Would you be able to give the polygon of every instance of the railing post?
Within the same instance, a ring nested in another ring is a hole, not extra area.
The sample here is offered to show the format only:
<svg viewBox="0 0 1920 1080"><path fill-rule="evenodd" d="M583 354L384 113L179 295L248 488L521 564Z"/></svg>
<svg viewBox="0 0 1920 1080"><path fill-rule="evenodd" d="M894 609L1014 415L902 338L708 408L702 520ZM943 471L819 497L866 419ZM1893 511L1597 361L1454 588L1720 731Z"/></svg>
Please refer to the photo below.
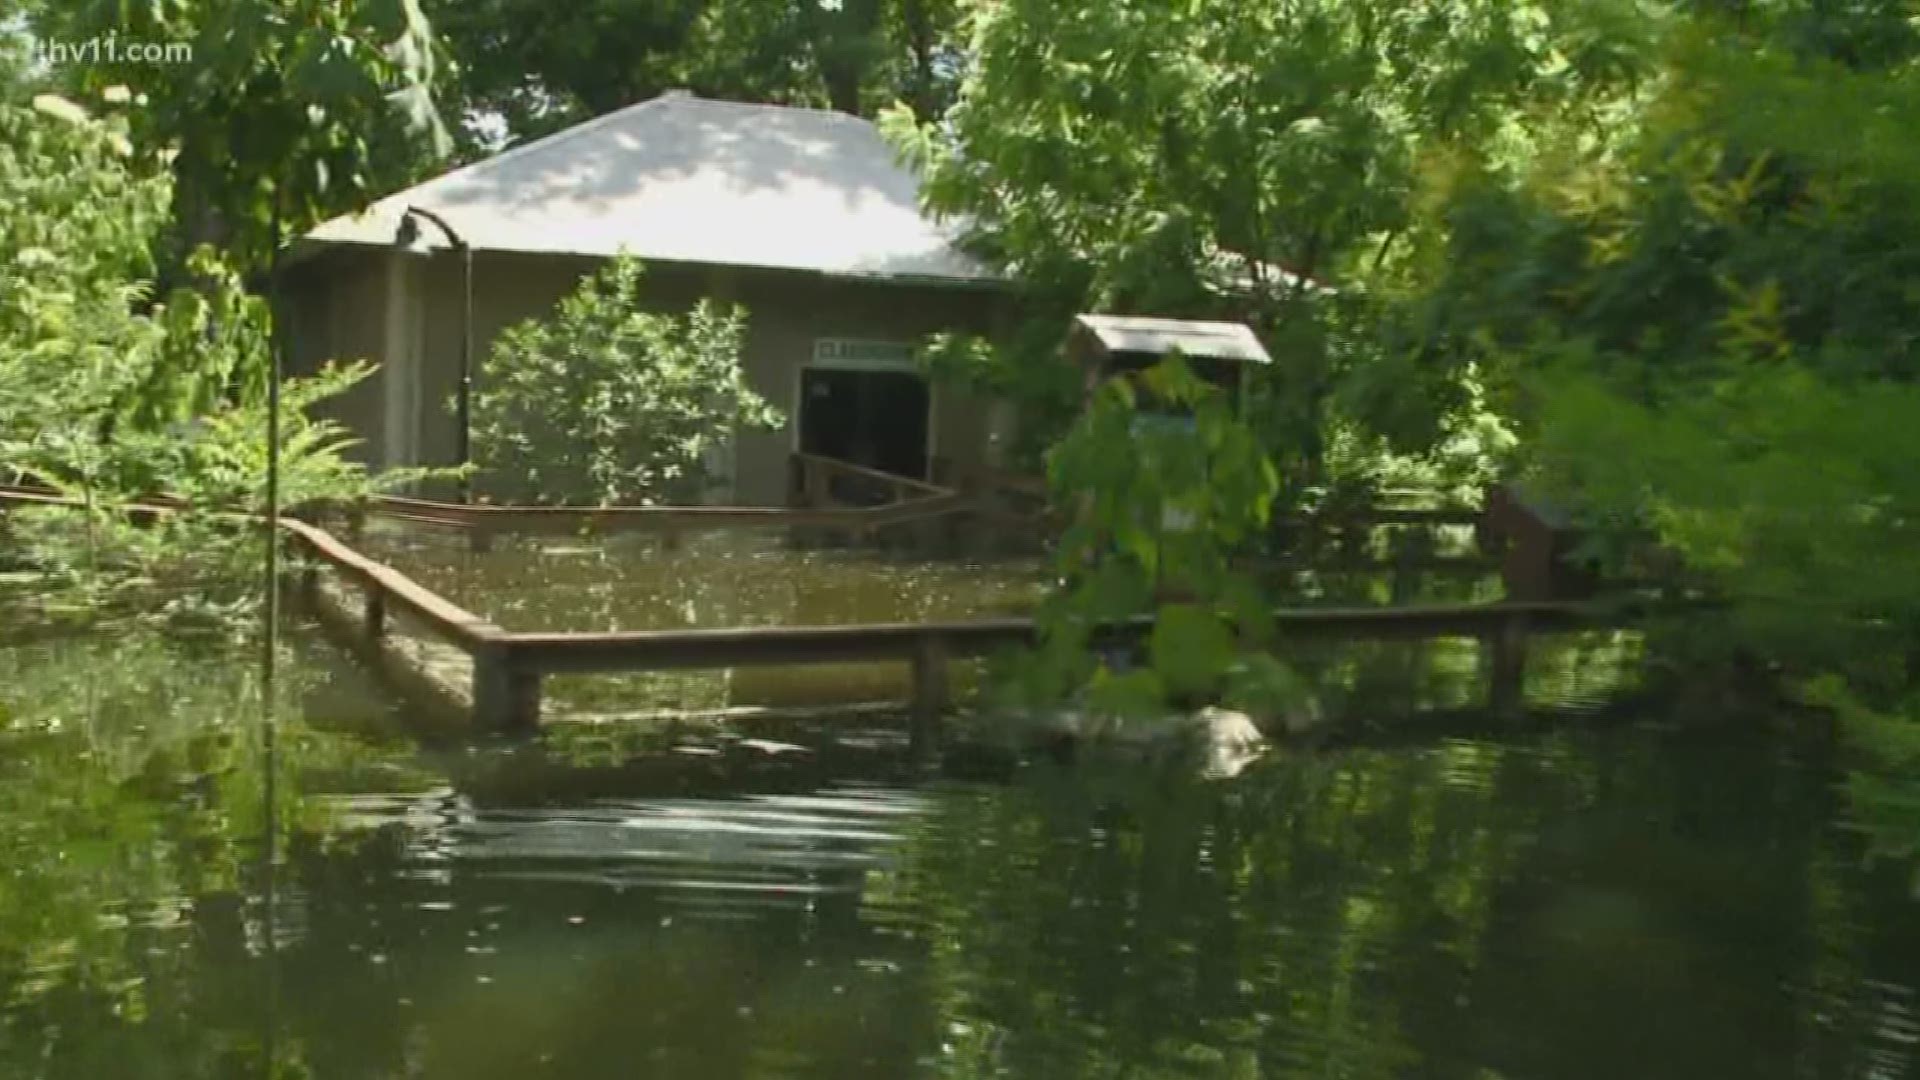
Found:
<svg viewBox="0 0 1920 1080"><path fill-rule="evenodd" d="M482 731L524 733L538 728L541 706L541 677L538 671L523 666L509 645L498 641L490 641L473 650L472 704L474 725Z"/></svg>
<svg viewBox="0 0 1920 1080"><path fill-rule="evenodd" d="M298 578L298 591L299 601L307 611L312 612L317 605L320 588L319 570L309 554L309 559L301 568Z"/></svg>
<svg viewBox="0 0 1920 1080"><path fill-rule="evenodd" d="M1524 705L1524 687L1528 648L1528 618L1523 612L1506 617L1488 644L1492 651L1489 693L1489 708L1495 715L1506 717L1517 715Z"/></svg>
<svg viewBox="0 0 1920 1080"><path fill-rule="evenodd" d="M386 596L383 588L376 583L368 582L364 597L363 630L369 641L376 642L384 635L386 628Z"/></svg>
<svg viewBox="0 0 1920 1080"><path fill-rule="evenodd" d="M912 697L910 737L911 752L916 761L927 762L932 761L939 751L942 718L949 704L948 667L948 652L945 639L937 634L925 633L916 640L912 663Z"/></svg>
<svg viewBox="0 0 1920 1080"><path fill-rule="evenodd" d="M493 532L489 526L477 523L473 523L466 528L469 553L482 554L490 552L493 546Z"/></svg>
<svg viewBox="0 0 1920 1080"><path fill-rule="evenodd" d="M1417 591L1418 573L1415 562L1413 545L1402 537L1397 537L1393 547L1393 565L1390 589L1390 603L1401 606L1411 603Z"/></svg>
<svg viewBox="0 0 1920 1080"><path fill-rule="evenodd" d="M812 457L800 457L798 461L799 476L798 485L798 504L804 508L811 508L819 505L820 481L819 469L820 463Z"/></svg>

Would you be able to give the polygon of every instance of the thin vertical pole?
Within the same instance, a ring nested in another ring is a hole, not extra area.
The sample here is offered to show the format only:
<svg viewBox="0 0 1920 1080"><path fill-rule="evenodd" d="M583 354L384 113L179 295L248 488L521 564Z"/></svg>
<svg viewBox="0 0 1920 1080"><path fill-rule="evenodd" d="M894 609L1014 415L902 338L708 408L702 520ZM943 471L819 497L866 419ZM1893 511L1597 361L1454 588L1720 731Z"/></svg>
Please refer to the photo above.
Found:
<svg viewBox="0 0 1920 1080"><path fill-rule="evenodd" d="M266 1028L263 1043L266 1073L271 1076L276 1070L278 986L277 973L277 668L280 622L280 541L278 528L281 505L282 396L284 335L281 323L280 267L282 239L279 195L276 189L270 228L271 247L267 291L269 365L267 435L265 594L261 692L261 740L263 764L263 918L266 961Z"/></svg>
<svg viewBox="0 0 1920 1080"><path fill-rule="evenodd" d="M1502 718L1511 718L1523 711L1525 703L1525 682L1529 641L1529 625L1525 615L1516 614L1504 620L1488 644L1492 652L1489 691L1489 707L1491 712Z"/></svg>
<svg viewBox="0 0 1920 1080"><path fill-rule="evenodd" d="M275 705L280 613L279 597L280 555L278 524L281 509L282 395L284 337L281 326L280 266L281 222L277 195L270 230L272 247L268 283L269 350L265 535L265 603L262 666L262 743L271 765L276 732ZM270 828L266 842L270 867L275 839ZM271 797L274 778L270 768L265 779Z"/></svg>
<svg viewBox="0 0 1920 1080"><path fill-rule="evenodd" d="M461 372L457 406L458 465L464 470L470 463L471 453L471 402L473 383L473 362L472 349L474 306L473 286L474 260L471 245L461 240L463 304L460 344L461 354ZM472 502L472 477L463 473L460 482L462 502Z"/></svg>
<svg viewBox="0 0 1920 1080"><path fill-rule="evenodd" d="M925 634L916 642L911 661L912 699L910 714L910 755L919 766L937 765L940 749L941 724L950 700L947 663L949 654L945 640L936 634Z"/></svg>

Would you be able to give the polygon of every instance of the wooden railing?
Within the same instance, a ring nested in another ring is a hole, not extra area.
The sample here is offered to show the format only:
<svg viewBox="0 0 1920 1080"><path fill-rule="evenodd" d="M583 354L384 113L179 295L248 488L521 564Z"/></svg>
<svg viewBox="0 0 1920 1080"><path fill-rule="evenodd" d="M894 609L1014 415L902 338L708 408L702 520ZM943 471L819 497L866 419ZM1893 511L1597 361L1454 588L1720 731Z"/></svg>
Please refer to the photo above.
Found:
<svg viewBox="0 0 1920 1080"><path fill-rule="evenodd" d="M795 452L790 459L790 501L797 507L863 507L911 502L956 494L952 488L819 455Z"/></svg>
<svg viewBox="0 0 1920 1080"><path fill-rule="evenodd" d="M976 500L976 513L1000 523L1044 530L1061 524L1058 508L1051 505L1049 483L1042 477L976 464L968 464L944 459L937 462L936 475ZM1359 510L1276 516L1269 526L1276 536L1312 536L1316 541L1308 550L1320 550L1330 546L1325 540L1345 532L1383 527L1433 526L1471 526L1484 531L1486 516L1483 511L1467 508L1424 508L1381 506ZM1478 564L1486 560L1442 560L1444 566ZM1401 565L1394 560L1374 561L1373 568L1386 569Z"/></svg>
<svg viewBox="0 0 1920 1080"><path fill-rule="evenodd" d="M476 656L473 709L477 723L490 728L520 729L539 723L542 678L555 673L712 669L846 662L908 662L912 676L911 714L918 737L930 737L933 724L949 705L946 663L1034 643L1039 630L1031 619L995 619L950 623L731 628L614 632L504 633L491 637L485 657ZM1501 603L1379 608L1282 609L1274 614L1279 633L1318 640L1471 637L1495 641L1501 657L1524 649L1519 644L1530 631L1605 624L1623 618L1623 609L1585 604ZM1100 626L1094 640L1117 644L1145 638L1154 624L1148 616ZM1518 679L1519 662L1495 663L1515 670L1506 681Z"/></svg>
<svg viewBox="0 0 1920 1080"><path fill-rule="evenodd" d="M282 518L280 525L293 541L295 547L317 562L330 566L361 592L364 605L362 627L367 638L378 638L386 632L389 613L402 613L430 632L469 653L495 642L506 633L484 618L466 611L398 571L359 553L320 528L299 520Z"/></svg>
<svg viewBox="0 0 1920 1080"><path fill-rule="evenodd" d="M44 485L25 484L0 486L0 505L54 506L78 509L83 507L83 501L62 495L57 489ZM150 517L156 514L169 513L186 509L186 505L178 499L162 495L146 497L136 502L113 504L113 509L130 514L137 519Z"/></svg>
<svg viewBox="0 0 1920 1080"><path fill-rule="evenodd" d="M955 490L814 455L795 454L791 456L794 481L791 506L613 506L601 507L504 505L451 503L391 496L372 497L359 506L342 508L351 516L368 515L390 520L460 529L468 532L477 548L485 548L493 535L560 535L644 533L660 536L671 542L684 534L721 529L816 528L867 536L882 528L967 513L973 502ZM883 503L858 505L837 501L828 493L830 479L847 476L884 490L888 497Z"/></svg>
<svg viewBox="0 0 1920 1080"><path fill-rule="evenodd" d="M1032 619L1012 618L940 623L736 628L652 631L532 633L511 632L461 608L390 567L365 556L314 524L283 517L277 524L313 563L301 572L308 595L318 595L313 565L329 566L361 594L360 618L348 644L377 651L395 613L404 615L428 633L467 654L473 662L468 706L473 723L488 729L526 730L540 722L543 678L552 673L705 669L840 662L903 661L911 665L913 732L921 746L934 739L939 718L949 705L947 662L1032 643L1040 630ZM1495 643L1495 703L1517 694L1529 631L1585 625L1618 625L1642 614L1619 606L1519 600L1492 604L1286 609L1274 613L1280 635L1318 639L1476 637ZM1145 616L1099 626L1094 638L1101 643L1135 641L1150 632L1154 621ZM0 505L77 505L74 501L36 492L0 491ZM145 515L181 512L179 505L140 504L132 509ZM485 517L504 508L464 507L463 513ZM911 503L876 510L902 510Z"/></svg>
<svg viewBox="0 0 1920 1080"><path fill-rule="evenodd" d="M367 501L367 510L381 518L502 533L555 534L684 533L715 529L793 526L867 529L961 511L967 502L956 493L943 493L910 501L877 506L805 508L775 507L629 507L505 506L445 503L398 497L376 497Z"/></svg>

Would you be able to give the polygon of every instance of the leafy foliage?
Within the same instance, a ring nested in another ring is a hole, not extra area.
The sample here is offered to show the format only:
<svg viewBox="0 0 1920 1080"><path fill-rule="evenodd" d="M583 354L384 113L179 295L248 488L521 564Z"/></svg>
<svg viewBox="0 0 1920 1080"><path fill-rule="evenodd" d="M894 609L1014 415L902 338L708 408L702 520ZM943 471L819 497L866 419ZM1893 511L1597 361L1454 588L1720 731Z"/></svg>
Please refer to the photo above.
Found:
<svg viewBox="0 0 1920 1080"><path fill-rule="evenodd" d="M30 15L33 32L48 40L78 42L96 38L188 47L191 63L106 62L62 65L56 74L70 93L89 97L114 86L131 91L129 136L146 168L164 167L174 175L174 234L165 270L203 244L214 244L249 272L267 267L277 215L284 236L357 205L407 176L427 157L451 148L432 97L440 72L439 47L417 0L191 0L132 5L113 0L74 0L42 6Z"/></svg>
<svg viewBox="0 0 1920 1080"><path fill-rule="evenodd" d="M0 237L7 257L0 267L0 473L48 482L84 505L80 510L13 515L16 559L78 590L82 610L126 589L191 582L207 585L212 606L249 603L248 575L239 568L255 533L221 513L259 510L266 469L269 315L264 300L244 294L237 276L206 251L191 262L203 289L175 289L162 304L149 299L152 242L164 225L169 183L133 171L121 122L91 120L69 101L45 98L35 110L0 106ZM369 372L365 365L348 365L288 384L283 405L283 491L288 504L357 495L377 480L342 455L351 440L340 426L306 415L312 404L345 391ZM135 527L125 504L158 493L186 498L205 513L171 516L149 529Z"/></svg>
<svg viewBox="0 0 1920 1080"><path fill-rule="evenodd" d="M509 138L527 139L683 86L705 97L835 109L864 116L896 100L908 101L921 117L932 119L945 107L956 79L960 4L955 0L667 0L581 0L560 6L534 0L444 0L432 6L435 22L462 63L455 79L469 118L497 117Z"/></svg>
<svg viewBox="0 0 1920 1080"><path fill-rule="evenodd" d="M488 494L516 502L615 504L692 503L701 500L716 479L714 458L725 451L737 426L771 428L783 423L780 413L747 386L740 362L747 314L704 301L684 317L644 312L638 308L642 267L636 259L622 256L583 281L547 321L529 320L505 331L497 341L473 400L474 455Z"/></svg>
<svg viewBox="0 0 1920 1080"><path fill-rule="evenodd" d="M1912 764L1900 735L1920 666L1920 481L1920 394L1920 267L1913 246L1920 166L1901 130L1920 114L1919 31L1891 5L1786 3L1644 13L1621 6L1621 63L1565 107L1536 115L1525 139L1452 162L1429 175L1421 283L1410 305L1430 347L1481 364L1523 442L1526 471L1600 535L1596 551L1616 558L1632 550L1626 539L1649 532L1710 590L1733 601L1727 618L1703 637L1723 652L1762 656L1791 679L1812 681L1811 699L1839 707L1847 731L1894 776ZM1862 811L1882 823L1912 814L1910 794ZM1877 799L1899 788L1866 783L1855 789Z"/></svg>
<svg viewBox="0 0 1920 1080"><path fill-rule="evenodd" d="M18 23L20 16L15 0L0 3L0 101L13 104L33 86L35 79L31 42Z"/></svg>
<svg viewBox="0 0 1920 1080"><path fill-rule="evenodd" d="M1054 400L1047 376L1067 313L1086 310L1229 319L1251 323L1279 360L1259 394L1258 428L1303 498L1325 480L1326 429L1344 420L1411 452L1443 442L1442 421L1468 404L1458 368L1439 355L1407 360L1381 342L1390 298L1423 160L1460 142L1477 142L1531 97L1561 92L1536 77L1556 54L1545 13L1535 6L1463 0L1434 5L1329 0L1283 5L1236 0L1170 5L1149 0L1096 4L1010 0L971 9L973 56L956 105L937 127L894 113L888 128L926 175L926 198L934 210L963 217L980 252L1030 286L1041 326L972 366L980 380ZM1058 433L1059 412L1037 409L1043 442Z"/></svg>
<svg viewBox="0 0 1920 1080"><path fill-rule="evenodd" d="M123 352L145 357L157 350L165 332L157 321L136 316L130 306L141 294L131 285L151 270L148 239L162 225L167 194L165 182L131 176L126 165L124 138L115 127L91 123L70 102L42 97L33 109L0 106L0 263L0 437L17 443L29 425L40 426L51 408L80 394L86 410L106 411L124 403L136 380L125 374ZM68 432L40 437L65 442L85 433Z"/></svg>
<svg viewBox="0 0 1920 1080"><path fill-rule="evenodd" d="M1272 638L1269 600L1254 580L1234 568L1233 555L1245 551L1264 527L1279 488L1279 476L1248 427L1234 416L1226 394L1200 380L1177 355L1138 376L1104 382L1086 413L1049 457L1050 480L1057 499L1075 513L1054 554L1062 585L1040 608L1040 647L1016 669L1020 690L1033 700L1054 701L1084 692L1093 708L1118 716L1149 714L1223 700L1264 713L1292 704L1293 679L1268 651ZM1097 649L1098 626L1147 613L1157 616L1143 665L1128 669ZM1191 415L1191 424L1170 418L1179 412Z"/></svg>
<svg viewBox="0 0 1920 1080"><path fill-rule="evenodd" d="M1873 135L1890 115L1920 115L1920 103L1906 74L1864 68L1809 48L1813 9L1784 4L1774 16L1732 24L1705 15L1663 30L1640 75L1594 91L1622 121L1603 131L1578 114L1540 125L1542 150L1454 175L1443 201L1448 241L1425 302L1437 336L1486 364L1529 440L1532 472L1598 527L1649 528L1741 605L1739 643L1812 665L1843 660L1883 621L1920 631L1920 547L1911 531L1920 499L1909 465L1916 452L1916 289L1920 268L1908 246L1889 240L1914 228L1914 163ZM1866 53L1919 55L1911 31L1901 28ZM1866 22L1840 21L1810 39L1859 43Z"/></svg>

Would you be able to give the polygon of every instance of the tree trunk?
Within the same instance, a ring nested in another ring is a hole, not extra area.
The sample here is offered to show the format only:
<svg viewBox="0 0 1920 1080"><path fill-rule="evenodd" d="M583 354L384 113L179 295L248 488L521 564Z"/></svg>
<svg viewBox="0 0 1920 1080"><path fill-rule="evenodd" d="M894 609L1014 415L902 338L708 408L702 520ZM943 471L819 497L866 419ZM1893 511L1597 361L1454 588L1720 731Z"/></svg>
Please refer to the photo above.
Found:
<svg viewBox="0 0 1920 1080"><path fill-rule="evenodd" d="M934 56L935 41L930 14L926 8L926 0L902 0L902 17L906 30L907 42L913 61L912 84L907 95L911 107L920 122L927 123L936 119L939 107L935 91Z"/></svg>
<svg viewBox="0 0 1920 1080"><path fill-rule="evenodd" d="M844 0L838 12L822 12L817 23L814 44L815 57L832 109L852 115L861 115L862 91L876 51L875 40L880 28L881 0Z"/></svg>

